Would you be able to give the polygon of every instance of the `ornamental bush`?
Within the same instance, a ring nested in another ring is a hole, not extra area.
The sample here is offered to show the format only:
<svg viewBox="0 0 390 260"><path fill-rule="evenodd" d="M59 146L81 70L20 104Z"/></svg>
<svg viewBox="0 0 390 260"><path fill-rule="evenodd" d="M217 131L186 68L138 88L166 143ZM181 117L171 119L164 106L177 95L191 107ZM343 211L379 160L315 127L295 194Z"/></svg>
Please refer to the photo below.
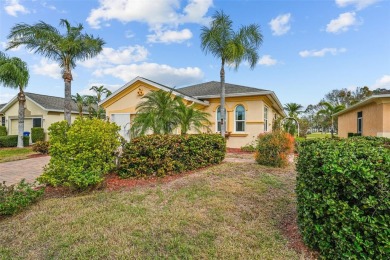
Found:
<svg viewBox="0 0 390 260"><path fill-rule="evenodd" d="M0 147L17 147L18 135L9 135L7 136L0 136ZM25 147L29 145L29 137L27 136L23 136L23 143L24 147Z"/></svg>
<svg viewBox="0 0 390 260"><path fill-rule="evenodd" d="M116 124L97 119L78 118L70 127L66 121L58 122L53 124L49 127L50 145L49 152L51 156L50 162L44 170L44 174L38 178L40 182L56 186L66 186L75 189L84 189L99 184L103 179L104 175L115 167L115 152L119 145L119 136L118 132L119 128Z"/></svg>
<svg viewBox="0 0 390 260"><path fill-rule="evenodd" d="M275 131L268 133L260 134L257 139L255 159L259 164L268 166L277 167L285 167L288 163L288 155L293 152L294 144L294 139L289 133L282 131Z"/></svg>
<svg viewBox="0 0 390 260"><path fill-rule="evenodd" d="M20 211L36 201L43 195L44 189L41 188L37 189L34 184L26 183L24 179L17 184L9 186L5 185L6 182L0 183L0 215L12 215Z"/></svg>
<svg viewBox="0 0 390 260"><path fill-rule="evenodd" d="M135 177L158 176L163 176L167 175L195 169L215 164L221 163L225 156L226 150L226 144L224 138L217 134L196 134L194 135L147 135L132 139L130 143L128 143L124 146L123 153L120 163L121 167L120 174L123 177Z"/></svg>
<svg viewBox="0 0 390 260"><path fill-rule="evenodd" d="M306 244L312 248L318 250L324 258L331 259L389 259L390 253L390 150L390 139L382 138L375 138L353 137L340 140L320 139L302 142L299 147L299 156L297 164L298 175L297 180L298 223L300 231Z"/></svg>
<svg viewBox="0 0 390 260"><path fill-rule="evenodd" d="M48 154L49 152L49 146L50 146L48 141L37 141L37 142L33 144L32 150L35 152L37 152L43 154Z"/></svg>
<svg viewBox="0 0 390 260"><path fill-rule="evenodd" d="M32 143L34 143L40 141L44 141L45 138L44 129L40 127L35 127L31 128L31 137Z"/></svg>
<svg viewBox="0 0 390 260"><path fill-rule="evenodd" d="M7 130L5 126L0 126L0 138L2 136L6 136L7 134Z"/></svg>

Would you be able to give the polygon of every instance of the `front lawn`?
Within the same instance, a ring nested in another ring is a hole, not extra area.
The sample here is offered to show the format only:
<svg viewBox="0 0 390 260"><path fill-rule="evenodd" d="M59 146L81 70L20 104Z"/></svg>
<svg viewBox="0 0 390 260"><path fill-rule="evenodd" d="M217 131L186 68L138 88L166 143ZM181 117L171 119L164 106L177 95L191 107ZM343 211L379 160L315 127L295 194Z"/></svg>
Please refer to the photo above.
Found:
<svg viewBox="0 0 390 260"><path fill-rule="evenodd" d="M67 258L120 259L134 258L141 259L161 258L184 259L226 258L231 259L299 259L304 253L292 250L285 227L291 225L295 218L295 174L292 168L283 170L264 167L251 163L224 163L185 176L168 183L139 187L128 190L114 191L97 191L84 195L65 197L61 196L48 198L36 204L20 214L13 217L0 220L0 259L22 258L37 259Z"/></svg>
<svg viewBox="0 0 390 260"><path fill-rule="evenodd" d="M308 134L306 138L309 139L325 138L331 138L331 133L323 133L320 132L316 133ZM334 134L334 136L337 136L337 134Z"/></svg>
<svg viewBox="0 0 390 260"><path fill-rule="evenodd" d="M0 163L2 162L6 162L11 161L20 160L29 158L30 155L37 154L37 153L32 151L32 147L18 148L13 148L15 147L11 148L0 148Z"/></svg>

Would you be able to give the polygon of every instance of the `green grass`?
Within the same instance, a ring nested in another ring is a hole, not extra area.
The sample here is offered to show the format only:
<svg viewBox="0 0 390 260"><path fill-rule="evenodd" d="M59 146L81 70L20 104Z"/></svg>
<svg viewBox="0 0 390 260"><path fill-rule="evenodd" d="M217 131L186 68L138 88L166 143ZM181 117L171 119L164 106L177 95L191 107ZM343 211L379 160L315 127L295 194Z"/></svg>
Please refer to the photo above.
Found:
<svg viewBox="0 0 390 260"><path fill-rule="evenodd" d="M28 155L36 154L36 152L33 152L31 147L26 147L24 148L0 148L0 163L3 162L13 161L17 160L26 159L30 156Z"/></svg>
<svg viewBox="0 0 390 260"><path fill-rule="evenodd" d="M130 258L149 259L161 258L174 259L298 259L303 256L289 249L281 228L283 220L295 213L295 197L294 193L295 175L293 169L279 170L248 163L226 163L185 176L169 183L137 188L127 191L96 191L89 194L70 197L50 198L41 201L19 215L0 221L0 259L108 259L126 259Z"/></svg>
<svg viewBox="0 0 390 260"><path fill-rule="evenodd" d="M329 133L313 133L308 135L307 134L307 139L325 138L331 138L331 134ZM336 136L338 135L333 135Z"/></svg>

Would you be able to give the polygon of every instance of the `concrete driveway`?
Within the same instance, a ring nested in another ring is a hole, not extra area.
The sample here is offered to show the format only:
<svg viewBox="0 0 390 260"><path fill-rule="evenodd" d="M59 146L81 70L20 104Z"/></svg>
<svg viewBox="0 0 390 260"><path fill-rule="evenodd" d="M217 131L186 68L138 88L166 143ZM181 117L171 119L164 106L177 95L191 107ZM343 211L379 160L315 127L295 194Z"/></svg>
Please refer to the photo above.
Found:
<svg viewBox="0 0 390 260"><path fill-rule="evenodd" d="M6 180L6 185L11 185L17 183L23 179L26 179L26 181L31 183L35 181L35 179L43 173L43 167L50 161L50 156L45 156L43 157L33 158L29 159L14 161L10 162L0 163L0 183Z"/></svg>

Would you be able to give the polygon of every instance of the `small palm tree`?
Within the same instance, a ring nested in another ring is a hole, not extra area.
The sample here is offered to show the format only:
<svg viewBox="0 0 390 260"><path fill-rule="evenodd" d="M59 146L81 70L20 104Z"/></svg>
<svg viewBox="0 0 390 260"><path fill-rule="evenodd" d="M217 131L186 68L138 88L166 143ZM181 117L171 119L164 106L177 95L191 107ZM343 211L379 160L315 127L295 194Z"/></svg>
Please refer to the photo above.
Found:
<svg viewBox="0 0 390 260"><path fill-rule="evenodd" d="M100 86L93 86L89 89L92 90L96 93L96 105L98 106L96 112L97 119L98 118L105 118L105 113L104 109L100 106L98 105L101 101L104 93L106 98L110 95L113 93L102 85Z"/></svg>
<svg viewBox="0 0 390 260"><path fill-rule="evenodd" d="M324 115L326 119L326 121L330 121L332 129L331 134L333 139L334 125L334 118L333 114L334 114L341 111L341 110L345 109L345 106L343 105L335 105L335 106L328 102L321 102L318 104L324 108L320 110L316 113L319 115Z"/></svg>
<svg viewBox="0 0 390 260"><path fill-rule="evenodd" d="M243 26L237 31L233 31L233 23L229 16L222 11L217 11L213 16L209 27L203 26L201 34L201 47L205 54L210 53L221 61L220 77L221 89L221 135L225 137L226 128L225 124L226 120L225 115L225 72L224 68L225 64L233 65L236 71L242 61L247 61L253 70L259 58L258 49L262 42L263 37L260 31L260 27L256 24L252 24L248 26Z"/></svg>
<svg viewBox="0 0 390 260"><path fill-rule="evenodd" d="M187 132L191 130L195 130L196 132L200 133L203 128L205 128L209 131L210 131L210 127L209 127L211 124L208 118L209 114L205 112L199 110L194 107L194 104L190 106L186 106L181 98L178 98L177 112L179 125L181 130L181 134L187 134Z"/></svg>
<svg viewBox="0 0 390 260"><path fill-rule="evenodd" d="M155 134L167 134L171 133L176 128L178 124L177 109L177 100L172 96L172 92L168 92L161 90L157 90L159 91L150 92L141 98L145 100L136 106L137 112L131 128L131 132L133 136L142 135L149 131Z"/></svg>
<svg viewBox="0 0 390 260"><path fill-rule="evenodd" d="M83 117L83 109L86 104L86 96L81 96L81 95L77 93L76 95L72 95L72 100L76 103L78 110L79 116L82 117Z"/></svg>
<svg viewBox="0 0 390 260"><path fill-rule="evenodd" d="M8 35L9 43L7 50L23 45L28 49L42 55L59 63L62 70L65 87L64 118L71 125L71 82L73 79L71 71L76 67L76 62L92 58L97 55L102 51L102 46L106 43L100 38L96 38L91 35L82 32L83 28L82 24L73 27L66 19L60 19L60 26L66 29L65 34L61 34L58 29L42 21L33 25L29 25L24 23L17 24L11 28L10 34Z"/></svg>
<svg viewBox="0 0 390 260"><path fill-rule="evenodd" d="M86 96L85 97L85 105L88 106L88 110L89 118L91 118L95 116L98 118L101 118L99 112L99 107L98 110L95 109L97 105L97 97L95 96L88 95Z"/></svg>
<svg viewBox="0 0 390 260"><path fill-rule="evenodd" d="M289 117L297 118L299 114L301 114L303 111L303 106L299 104L295 103L289 103L285 104L284 108L286 111Z"/></svg>
<svg viewBox="0 0 390 260"><path fill-rule="evenodd" d="M25 99L24 89L28 86L29 76L28 67L26 63L20 59L15 57L9 58L4 53L0 52L0 83L6 87L15 88L15 89L19 88L18 99L19 104L18 115L18 138L17 147L22 149L23 145L24 117L24 109L26 98Z"/></svg>

